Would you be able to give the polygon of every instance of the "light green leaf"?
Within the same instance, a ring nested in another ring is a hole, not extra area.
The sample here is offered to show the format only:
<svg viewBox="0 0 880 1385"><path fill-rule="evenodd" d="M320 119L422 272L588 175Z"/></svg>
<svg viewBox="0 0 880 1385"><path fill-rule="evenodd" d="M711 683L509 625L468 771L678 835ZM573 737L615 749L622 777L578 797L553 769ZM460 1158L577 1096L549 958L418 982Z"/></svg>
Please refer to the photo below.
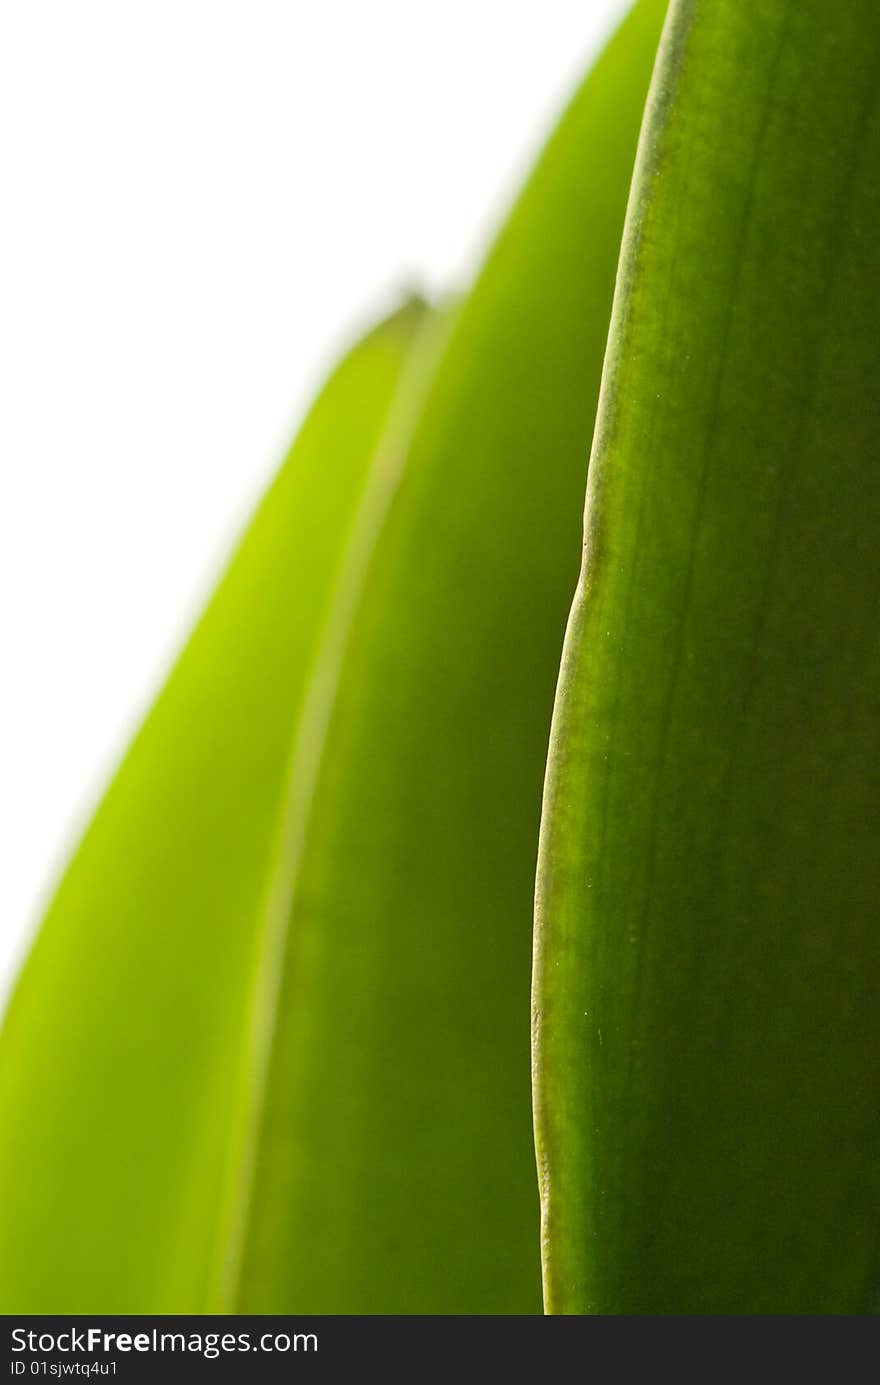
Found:
<svg viewBox="0 0 880 1385"><path fill-rule="evenodd" d="M664 6L651 0L638 7L570 108L455 327L426 406L356 607L312 797L315 730L302 735L298 762L309 791L300 797L286 945L270 938L265 972L273 979L283 967L265 1088L247 1164L254 1180L218 1302L248 1312L435 1313L539 1313L538 1198L530 1124L528 1003L533 879L546 739L565 617L576 578L579 514L623 218L637 134Z"/></svg>
<svg viewBox="0 0 880 1385"><path fill-rule="evenodd" d="M880 777L880 336L880 9L868 0L674 0L653 88L630 209L588 486L585 565L569 627L554 720L540 859L535 994L535 1073L547 1306L559 1313L858 1313L868 1311L880 1232L880 950L878 944Z"/></svg>
<svg viewBox="0 0 880 1385"><path fill-rule="evenodd" d="M568 113L457 325L412 448L405 444L444 329L428 324L389 421L388 404L416 311L354 353L318 405L272 497L109 794L62 887L14 999L0 1046L0 1291L6 1311L540 1311L534 1170L529 1131L527 1002L530 898L545 740L564 617L575 575L578 509L635 140L663 5L644 0ZM367 459L383 434L365 489Z"/></svg>
<svg viewBox="0 0 880 1385"><path fill-rule="evenodd" d="M154 709L136 738L58 891L15 993L0 1042L0 1304L4 1313L184 1313L204 1311L217 1252L222 1195L237 1118L234 1096L251 995L253 959L268 872L271 868L290 747L345 543L423 305L414 301L364 340L344 361L325 388Z"/></svg>

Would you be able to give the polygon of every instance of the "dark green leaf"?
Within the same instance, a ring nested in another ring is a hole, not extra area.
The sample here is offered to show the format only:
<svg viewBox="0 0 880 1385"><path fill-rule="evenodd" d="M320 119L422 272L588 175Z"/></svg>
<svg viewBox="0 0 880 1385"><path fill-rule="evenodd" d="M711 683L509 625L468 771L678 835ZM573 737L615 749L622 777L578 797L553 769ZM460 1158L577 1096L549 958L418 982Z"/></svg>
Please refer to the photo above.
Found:
<svg viewBox="0 0 880 1385"><path fill-rule="evenodd" d="M555 716L540 860L536 986L536 1075L547 1303L555 1313L850 1313L868 1310L880 1228L880 950L878 944L880 777L880 464L880 8L866 0L675 0L642 139L619 282L588 489L586 561L568 632Z"/></svg>

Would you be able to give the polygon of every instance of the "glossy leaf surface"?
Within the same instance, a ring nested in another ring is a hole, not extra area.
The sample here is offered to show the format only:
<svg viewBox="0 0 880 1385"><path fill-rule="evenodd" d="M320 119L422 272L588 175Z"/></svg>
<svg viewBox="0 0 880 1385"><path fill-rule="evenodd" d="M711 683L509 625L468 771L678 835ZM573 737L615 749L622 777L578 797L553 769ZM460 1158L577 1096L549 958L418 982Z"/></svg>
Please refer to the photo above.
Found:
<svg viewBox="0 0 880 1385"><path fill-rule="evenodd" d="M865 0L834 6L811 0L675 0L642 136L589 477L584 570L570 621L554 719L540 858L535 992L537 1123L543 1193L545 1286L550 1311L570 1313L857 1313L869 1310L880 1229L880 948L878 942L880 779L880 334L880 9Z"/></svg>

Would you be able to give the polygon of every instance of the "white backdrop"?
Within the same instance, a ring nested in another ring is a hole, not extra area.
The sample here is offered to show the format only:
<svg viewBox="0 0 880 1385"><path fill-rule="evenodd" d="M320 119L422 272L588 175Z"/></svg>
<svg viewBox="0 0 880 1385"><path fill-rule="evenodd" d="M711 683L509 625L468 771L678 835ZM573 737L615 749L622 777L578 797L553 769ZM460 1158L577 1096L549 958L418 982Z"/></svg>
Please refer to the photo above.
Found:
<svg viewBox="0 0 880 1385"><path fill-rule="evenodd" d="M324 370L353 332L408 284L431 290L466 281L560 107L627 0L422 0L12 0L3 0L0 16L0 645L0 994L5 988L64 858L210 587L230 543L278 461Z"/></svg>

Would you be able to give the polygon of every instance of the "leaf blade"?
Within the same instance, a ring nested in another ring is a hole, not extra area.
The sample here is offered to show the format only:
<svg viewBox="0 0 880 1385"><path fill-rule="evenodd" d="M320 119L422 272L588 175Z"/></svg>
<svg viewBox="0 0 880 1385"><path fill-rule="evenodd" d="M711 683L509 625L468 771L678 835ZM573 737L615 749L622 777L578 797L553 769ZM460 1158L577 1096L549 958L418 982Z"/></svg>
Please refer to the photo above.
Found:
<svg viewBox="0 0 880 1385"><path fill-rule="evenodd" d="M152 712L132 746L65 876L13 995L0 1042L0 1297L7 1312L199 1312L205 1307L229 1118L228 1073L238 1054L260 895L280 800L289 743L342 548L409 342L425 311L414 301L351 352L324 389ZM329 464L335 471L332 488L322 479Z"/></svg>
<svg viewBox="0 0 880 1385"><path fill-rule="evenodd" d="M588 489L586 559L568 633L554 721L539 869L535 984L538 1141L544 1173L545 1291L552 1312L866 1312L880 1197L871 1075L880 1041L869 998L877 980L872 942L876 871L854 817L876 813L876 582L866 555L878 529L876 316L880 286L867 246L878 225L877 14L867 5L832 15L817 4L674 4L638 159Z"/></svg>
<svg viewBox="0 0 880 1385"><path fill-rule="evenodd" d="M438 370L362 591L311 810L306 848L294 890L280 1017L237 1308L245 1312L538 1313L537 1212L529 1117L527 1004L533 861L546 733L564 614L575 577L578 543L576 520L636 135L663 6L640 4L576 100L465 307Z"/></svg>

